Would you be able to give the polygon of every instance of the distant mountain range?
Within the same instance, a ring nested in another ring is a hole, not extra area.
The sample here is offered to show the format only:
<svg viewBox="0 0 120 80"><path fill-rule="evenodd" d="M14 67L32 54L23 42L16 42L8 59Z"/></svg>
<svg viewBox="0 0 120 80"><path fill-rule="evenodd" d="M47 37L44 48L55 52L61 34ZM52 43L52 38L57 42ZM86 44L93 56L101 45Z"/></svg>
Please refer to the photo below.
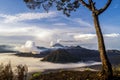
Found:
<svg viewBox="0 0 120 80"><path fill-rule="evenodd" d="M72 46L70 47L53 48L49 48L39 47L37 48L45 50L39 53L41 54L39 54L25 53L27 54L23 53L16 54L14 55L25 57L33 57L42 58L40 57L44 58L41 60L44 61L56 63L71 63L83 61L83 62L88 61L100 61L99 52L96 50L92 50L88 49L78 46ZM109 58L111 63L114 64L120 64L120 51L118 50L107 50L108 59Z"/></svg>
<svg viewBox="0 0 120 80"><path fill-rule="evenodd" d="M4 45L0 45L0 53L11 53L15 52L13 53L18 52L14 55L18 56L25 57L32 57L39 58L43 58L42 61L44 61L56 63L71 63L83 61L83 62L88 61L100 61L99 52L96 50L92 50L88 49L78 46L73 46L67 47L69 46L63 47L65 46L58 44L56 44L51 47L53 48L48 48L37 46L36 47L40 50L40 54L24 53L20 53L19 51L15 51L13 50L13 46ZM114 64L120 64L120 51L118 50L107 50L108 59L109 58L111 63Z"/></svg>
<svg viewBox="0 0 120 80"><path fill-rule="evenodd" d="M12 46L4 45L0 45L0 53L8 53L17 52L12 49L13 47Z"/></svg>
<svg viewBox="0 0 120 80"><path fill-rule="evenodd" d="M100 61L100 59L99 52L96 50L92 50L80 47L81 46L78 46L74 47L70 47L62 49L58 49L54 51L53 51L43 58L42 61L46 61L56 63L68 63L77 62L84 61L82 62L91 61ZM114 64L120 64L120 51L116 50L108 50L107 52L108 58L109 58L111 63Z"/></svg>

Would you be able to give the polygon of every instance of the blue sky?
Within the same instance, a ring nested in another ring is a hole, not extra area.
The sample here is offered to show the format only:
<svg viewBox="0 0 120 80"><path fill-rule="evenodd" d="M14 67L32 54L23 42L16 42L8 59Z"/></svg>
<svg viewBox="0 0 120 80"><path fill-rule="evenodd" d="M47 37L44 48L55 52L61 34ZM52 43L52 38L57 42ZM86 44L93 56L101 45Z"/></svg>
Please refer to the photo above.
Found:
<svg viewBox="0 0 120 80"><path fill-rule="evenodd" d="M55 43L58 42L59 42L64 45L78 45L83 46L88 48L97 49L97 41L95 33L95 31L92 19L91 12L87 9L82 6L75 12L73 12L69 18L62 14L62 12L58 12L54 7L48 12L50 13L46 13L42 8L38 10L32 10L28 9L23 1L24 0L0 0L0 44L20 45L24 44L27 40L30 40L35 41L37 45L41 46L45 46L49 47L49 45L51 41ZM120 42L119 44L120 38L120 4L120 0L113 0L112 3L108 9L101 15L100 16L100 21L102 30L105 38L106 48L109 49L119 49L120 51ZM93 0L97 2L97 8L99 8L103 7L107 0L97 1L99 0Z"/></svg>

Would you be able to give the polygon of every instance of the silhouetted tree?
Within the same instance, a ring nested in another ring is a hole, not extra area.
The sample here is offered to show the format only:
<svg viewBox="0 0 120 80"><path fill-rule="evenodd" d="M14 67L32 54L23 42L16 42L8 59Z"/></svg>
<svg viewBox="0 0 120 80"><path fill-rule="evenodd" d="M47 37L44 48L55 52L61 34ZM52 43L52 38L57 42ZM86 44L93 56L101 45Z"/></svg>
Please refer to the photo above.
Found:
<svg viewBox="0 0 120 80"><path fill-rule="evenodd" d="M103 35L100 27L99 19L99 15L103 13L109 6L111 4L112 0L107 0L107 2L103 8L99 9L96 8L96 2L92 0L24 0L29 8L32 9L40 8L41 6L47 11L49 11L50 7L56 5L57 9L57 10L62 11L64 12L62 13L68 16L70 16L70 14L72 11L76 11L80 6L81 5L82 5L87 8L92 12L93 22L94 20L94 25L95 27L98 40L98 44L100 55L100 56L102 63L102 73L104 77L105 80L111 79L113 74L112 71L112 67L110 63L106 54L106 51L104 41Z"/></svg>
<svg viewBox="0 0 120 80"><path fill-rule="evenodd" d="M13 80L13 76L14 78L12 68L10 63L4 66L3 65L3 64L0 65L2 68L0 70L0 80Z"/></svg>
<svg viewBox="0 0 120 80"><path fill-rule="evenodd" d="M16 72L18 76L17 75L18 80L27 80L27 76L28 68L25 64L24 66L22 65L18 65L16 71Z"/></svg>
<svg viewBox="0 0 120 80"><path fill-rule="evenodd" d="M0 80L27 80L28 67L25 65L19 65L18 64L17 69L13 70L12 65L11 67L11 63L9 63L5 65L4 64L0 64Z"/></svg>

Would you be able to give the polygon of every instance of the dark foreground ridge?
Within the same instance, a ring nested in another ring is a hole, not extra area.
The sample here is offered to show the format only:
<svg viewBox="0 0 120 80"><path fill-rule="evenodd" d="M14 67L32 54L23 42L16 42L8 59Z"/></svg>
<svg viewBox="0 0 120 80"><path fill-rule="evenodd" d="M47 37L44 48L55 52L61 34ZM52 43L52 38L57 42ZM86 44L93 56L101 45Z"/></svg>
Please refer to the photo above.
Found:
<svg viewBox="0 0 120 80"><path fill-rule="evenodd" d="M60 70L60 71L53 73L52 72L47 74L41 74L37 75L33 74L33 76L31 80L103 80L103 78L100 73L101 72L93 71L64 71ZM114 77L112 80L120 80L120 72L115 72Z"/></svg>

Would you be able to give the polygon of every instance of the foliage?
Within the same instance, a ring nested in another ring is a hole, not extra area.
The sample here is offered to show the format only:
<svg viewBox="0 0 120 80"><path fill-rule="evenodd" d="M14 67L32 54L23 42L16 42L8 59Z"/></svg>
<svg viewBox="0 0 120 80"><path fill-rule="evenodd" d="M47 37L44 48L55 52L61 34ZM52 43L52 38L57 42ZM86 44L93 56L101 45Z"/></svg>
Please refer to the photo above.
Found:
<svg viewBox="0 0 120 80"><path fill-rule="evenodd" d="M33 76L31 80L104 80L103 77L102 75L101 77L101 72L97 71L76 71L62 70L64 71L53 72L45 74L42 74L38 76L34 77ZM112 80L120 80L120 74L119 76L120 72L118 72L116 73L115 71L116 75L115 73Z"/></svg>
<svg viewBox="0 0 120 80"><path fill-rule="evenodd" d="M36 78L40 76L41 74L41 72L36 72L38 73L35 73L31 76L34 78Z"/></svg>
<svg viewBox="0 0 120 80"><path fill-rule="evenodd" d="M58 11L62 11L63 13L64 14L69 17L71 12L74 11L76 11L80 6L81 5L85 6L87 8L94 13L96 13L98 15L102 13L108 8L112 1L113 0L108 0L108 1L104 7L99 9L96 8L96 2L92 0L24 0L24 1L27 5L27 7L31 9L35 9L38 8L38 9L42 6L44 9L45 10L48 12L51 7L55 5Z"/></svg>
<svg viewBox="0 0 120 80"><path fill-rule="evenodd" d="M4 66L2 63L0 66L0 80L13 80L13 73L10 63Z"/></svg>
<svg viewBox="0 0 120 80"><path fill-rule="evenodd" d="M64 15L65 13L66 16L70 16L70 14L72 11L76 11L80 6L80 4L79 0L24 0L29 8L32 9L40 8L42 6L44 9L45 10L48 12L49 10L53 5L54 3L56 6L58 11L62 11Z"/></svg>
<svg viewBox="0 0 120 80"><path fill-rule="evenodd" d="M113 71L116 72L114 71L119 71L120 73L120 63L119 65L113 66Z"/></svg>
<svg viewBox="0 0 120 80"><path fill-rule="evenodd" d="M1 64L0 67L0 80L27 80L27 74L28 70L26 65L18 65L16 69L14 70L16 71L13 70L10 63L9 63L5 65Z"/></svg>

